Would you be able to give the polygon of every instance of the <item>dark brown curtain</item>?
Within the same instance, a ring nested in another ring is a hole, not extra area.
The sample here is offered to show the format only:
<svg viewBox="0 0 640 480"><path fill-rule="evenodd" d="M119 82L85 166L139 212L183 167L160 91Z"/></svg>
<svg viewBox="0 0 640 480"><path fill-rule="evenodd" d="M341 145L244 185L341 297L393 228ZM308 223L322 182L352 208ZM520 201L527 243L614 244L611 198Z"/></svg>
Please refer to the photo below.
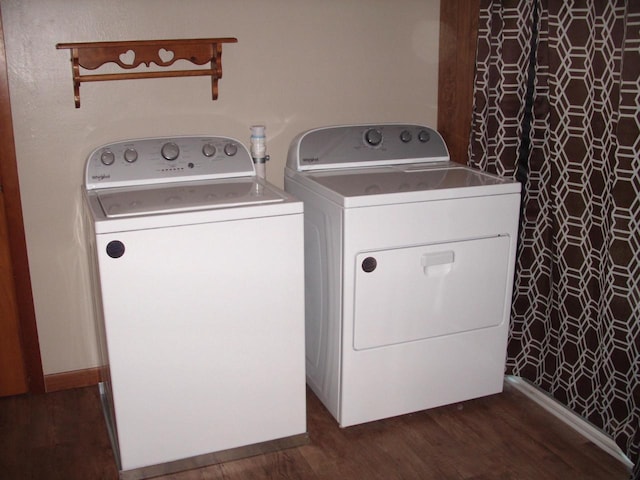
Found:
<svg viewBox="0 0 640 480"><path fill-rule="evenodd" d="M523 182L523 200L507 364L508 373L525 378L610 435L636 465L635 478L639 477L640 410L640 0L585 0L577 3L560 0L482 0L481 6L469 164Z"/></svg>

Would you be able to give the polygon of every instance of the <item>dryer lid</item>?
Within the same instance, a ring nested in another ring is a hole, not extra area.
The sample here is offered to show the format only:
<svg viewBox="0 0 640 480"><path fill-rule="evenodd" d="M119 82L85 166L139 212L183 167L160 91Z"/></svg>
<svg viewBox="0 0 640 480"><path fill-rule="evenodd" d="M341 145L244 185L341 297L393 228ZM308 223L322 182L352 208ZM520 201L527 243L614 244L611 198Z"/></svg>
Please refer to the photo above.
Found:
<svg viewBox="0 0 640 480"><path fill-rule="evenodd" d="M342 206L353 207L449 199L489 195L516 193L520 191L521 185L512 179L503 178L460 165L448 161L446 165L407 165L361 169L338 170L319 172L298 172L295 178Z"/></svg>
<svg viewBox="0 0 640 480"><path fill-rule="evenodd" d="M236 179L217 182L182 182L164 185L144 186L133 188L123 188L105 189L98 192L97 197L104 214L108 218L113 218L216 209L282 202L287 198L269 185L254 178L249 179Z"/></svg>

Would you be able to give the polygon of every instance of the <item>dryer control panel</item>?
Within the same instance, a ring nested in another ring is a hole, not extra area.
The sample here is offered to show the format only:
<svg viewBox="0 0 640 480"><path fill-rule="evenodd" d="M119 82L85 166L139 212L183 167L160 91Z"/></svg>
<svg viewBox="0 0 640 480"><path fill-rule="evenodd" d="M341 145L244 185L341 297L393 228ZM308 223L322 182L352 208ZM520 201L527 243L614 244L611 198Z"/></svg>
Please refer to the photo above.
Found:
<svg viewBox="0 0 640 480"><path fill-rule="evenodd" d="M296 171L304 171L330 169L421 163L444 162L450 160L448 150L444 141L438 132L428 126L412 124L370 124L366 125L350 125L319 128L302 133L291 144L286 167Z"/></svg>
<svg viewBox="0 0 640 480"><path fill-rule="evenodd" d="M85 186L87 190L125 186L154 184L184 181L206 180L226 178L255 176L255 168L249 152L243 144L233 138L213 136L178 136L128 140L104 145L94 150L87 159L85 175Z"/></svg>

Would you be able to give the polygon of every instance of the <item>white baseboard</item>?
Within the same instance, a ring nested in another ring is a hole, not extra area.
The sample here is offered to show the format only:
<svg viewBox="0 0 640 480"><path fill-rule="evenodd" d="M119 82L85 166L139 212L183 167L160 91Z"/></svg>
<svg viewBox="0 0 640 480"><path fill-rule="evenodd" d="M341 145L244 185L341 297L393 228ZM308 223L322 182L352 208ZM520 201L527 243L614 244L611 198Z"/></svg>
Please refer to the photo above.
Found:
<svg viewBox="0 0 640 480"><path fill-rule="evenodd" d="M505 382L512 386L555 416L566 424L571 428L585 437L606 452L624 464L627 468L632 469L634 465L631 461L611 438L581 417L576 414L544 392L519 377L508 375L505 378Z"/></svg>

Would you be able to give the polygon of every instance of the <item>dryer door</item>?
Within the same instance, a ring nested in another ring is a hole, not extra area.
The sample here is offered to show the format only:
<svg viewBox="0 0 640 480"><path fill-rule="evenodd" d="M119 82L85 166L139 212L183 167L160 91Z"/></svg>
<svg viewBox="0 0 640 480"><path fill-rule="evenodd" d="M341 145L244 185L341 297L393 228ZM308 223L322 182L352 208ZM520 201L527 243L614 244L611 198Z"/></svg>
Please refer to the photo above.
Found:
<svg viewBox="0 0 640 480"><path fill-rule="evenodd" d="M508 281L510 237L506 236L492 237L395 249L365 252L356 255L354 335L354 349L362 350L497 326L506 321L505 308Z"/></svg>

